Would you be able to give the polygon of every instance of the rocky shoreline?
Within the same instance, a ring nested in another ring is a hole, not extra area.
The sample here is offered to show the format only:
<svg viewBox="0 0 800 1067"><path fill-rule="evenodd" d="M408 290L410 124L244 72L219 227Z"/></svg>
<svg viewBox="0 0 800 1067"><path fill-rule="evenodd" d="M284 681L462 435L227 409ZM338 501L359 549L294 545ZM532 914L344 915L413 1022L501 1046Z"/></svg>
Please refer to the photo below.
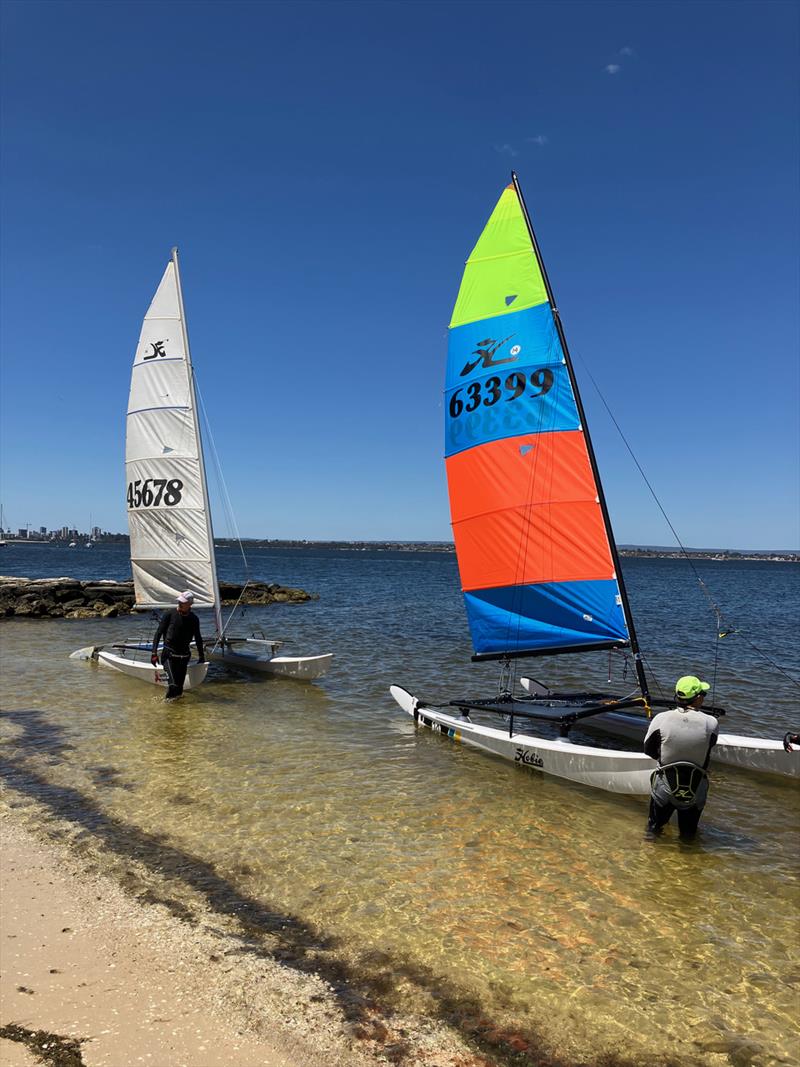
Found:
<svg viewBox="0 0 800 1067"><path fill-rule="evenodd" d="M130 614L135 602L133 582L119 582L111 580L82 581L68 577L37 579L0 576L0 617L89 619L94 618L110 618ZM251 582L244 588L242 584L221 582L219 587L223 605L232 605L238 602L248 605L267 605L275 603L300 603L319 598L317 594L312 594L300 589L284 587L276 583Z"/></svg>

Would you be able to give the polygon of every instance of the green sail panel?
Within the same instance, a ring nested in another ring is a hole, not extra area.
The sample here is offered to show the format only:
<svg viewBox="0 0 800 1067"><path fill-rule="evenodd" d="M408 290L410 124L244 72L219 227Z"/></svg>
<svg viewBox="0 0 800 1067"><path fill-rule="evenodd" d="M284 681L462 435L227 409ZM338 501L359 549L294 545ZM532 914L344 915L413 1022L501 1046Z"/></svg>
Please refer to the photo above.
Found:
<svg viewBox="0 0 800 1067"><path fill-rule="evenodd" d="M455 327L482 319L527 309L547 302L547 291L536 257L531 255L531 242L526 223L514 185L509 185L502 194L467 262L450 326Z"/></svg>

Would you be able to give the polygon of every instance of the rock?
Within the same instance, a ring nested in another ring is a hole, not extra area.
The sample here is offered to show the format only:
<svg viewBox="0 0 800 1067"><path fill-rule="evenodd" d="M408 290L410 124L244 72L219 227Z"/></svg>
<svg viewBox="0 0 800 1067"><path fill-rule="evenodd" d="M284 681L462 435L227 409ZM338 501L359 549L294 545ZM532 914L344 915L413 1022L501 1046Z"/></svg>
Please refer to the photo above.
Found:
<svg viewBox="0 0 800 1067"><path fill-rule="evenodd" d="M52 579L35 579L0 576L0 618L16 617L35 618L108 618L129 614L135 604L134 583L103 580L83 582L67 577ZM222 604L268 605L274 603L299 603L318 598L318 594L310 594L300 589L283 587L275 583L252 582L248 584L242 598L242 584L223 582L219 584Z"/></svg>
<svg viewBox="0 0 800 1067"><path fill-rule="evenodd" d="M77 609L79 607L83 606L84 602L82 597L78 598L74 598L61 604L63 611L66 612Z"/></svg>

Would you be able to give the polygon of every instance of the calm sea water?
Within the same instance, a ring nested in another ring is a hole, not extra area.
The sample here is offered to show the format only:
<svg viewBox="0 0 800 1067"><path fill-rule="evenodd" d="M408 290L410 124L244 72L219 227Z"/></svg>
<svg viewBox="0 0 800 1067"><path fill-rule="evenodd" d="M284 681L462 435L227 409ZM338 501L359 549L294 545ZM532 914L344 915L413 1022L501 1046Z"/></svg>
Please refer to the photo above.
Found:
<svg viewBox="0 0 800 1067"><path fill-rule="evenodd" d="M496 692L497 667L472 664L454 557L442 554L326 551L311 549L251 552L250 575L320 593L311 604L251 609L237 623L285 640L286 651L336 653L330 674L314 685L212 673L204 687L168 708L150 688L67 656L83 645L153 632L150 620L10 621L1 623L9 796L42 799L59 817L104 830L109 850L138 841L140 855L191 857L223 879L234 899L246 899L328 936L342 965L373 981L383 1000L447 1019L468 1030L477 1016L506 1032L537 1036L567 1062L596 1062L604 1050L624 1048L636 1063L648 1052L683 1063L800 1064L798 897L798 792L796 784L717 768L699 840L687 847L671 830L657 843L643 841L645 802L575 787L470 751L415 727L387 695L392 682L434 701ZM800 726L797 687L763 656L800 678L800 568L791 564L699 561L695 566L737 632L716 645L716 622L690 568L680 561L627 559L623 563L641 642L664 691L684 672L711 678L717 653L715 701L729 708L726 730L773 737ZM16 545L1 550L0 572L32 576L129 578L126 551L113 545L89 550ZM524 667L546 682L607 685L607 656L596 654L525 662ZM242 557L232 549L217 553L221 578L242 578ZM173 861L175 889L189 875ZM615 657L614 683L625 685Z"/></svg>

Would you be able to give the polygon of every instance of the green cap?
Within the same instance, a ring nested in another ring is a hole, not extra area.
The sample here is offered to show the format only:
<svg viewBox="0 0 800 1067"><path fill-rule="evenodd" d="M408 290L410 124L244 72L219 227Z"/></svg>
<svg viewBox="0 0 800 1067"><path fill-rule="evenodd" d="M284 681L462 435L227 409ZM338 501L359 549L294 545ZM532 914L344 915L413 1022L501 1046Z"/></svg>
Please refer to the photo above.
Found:
<svg viewBox="0 0 800 1067"><path fill-rule="evenodd" d="M675 691L678 698L685 700L691 700L701 693L707 692L710 688L709 683L702 681L695 676L682 676L676 683Z"/></svg>

